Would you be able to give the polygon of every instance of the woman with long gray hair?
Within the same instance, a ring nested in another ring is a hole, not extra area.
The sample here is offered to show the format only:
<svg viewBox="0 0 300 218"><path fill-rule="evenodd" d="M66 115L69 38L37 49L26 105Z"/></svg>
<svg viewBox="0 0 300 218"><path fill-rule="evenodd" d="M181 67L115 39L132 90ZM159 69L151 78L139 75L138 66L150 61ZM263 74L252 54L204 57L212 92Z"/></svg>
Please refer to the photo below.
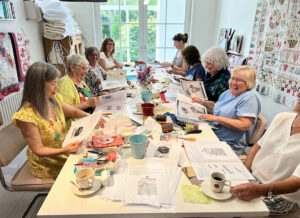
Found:
<svg viewBox="0 0 300 218"><path fill-rule="evenodd" d="M63 102L62 98L57 92L57 81L60 74L58 70L53 66L47 63L41 62L35 62L28 70L25 79L23 96L20 108L13 116L12 121L16 126L20 128L23 135L28 145L27 155L29 162L30 169L33 175L40 178L49 178L55 179L60 171L66 160L69 153L77 152L82 143L77 142L71 143L62 148L62 144L66 135L65 116L79 118L87 116L87 113L80 110Z"/></svg>

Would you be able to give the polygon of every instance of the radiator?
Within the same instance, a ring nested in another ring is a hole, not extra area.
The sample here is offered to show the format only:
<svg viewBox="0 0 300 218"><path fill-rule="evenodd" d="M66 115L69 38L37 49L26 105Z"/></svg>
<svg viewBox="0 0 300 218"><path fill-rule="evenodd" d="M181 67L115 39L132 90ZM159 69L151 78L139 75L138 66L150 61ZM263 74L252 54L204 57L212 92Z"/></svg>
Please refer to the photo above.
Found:
<svg viewBox="0 0 300 218"><path fill-rule="evenodd" d="M3 124L6 124L10 122L13 115L19 108L21 103L23 90L20 90L22 91L12 93L6 96L5 97L1 102L0 100L0 113L2 117Z"/></svg>

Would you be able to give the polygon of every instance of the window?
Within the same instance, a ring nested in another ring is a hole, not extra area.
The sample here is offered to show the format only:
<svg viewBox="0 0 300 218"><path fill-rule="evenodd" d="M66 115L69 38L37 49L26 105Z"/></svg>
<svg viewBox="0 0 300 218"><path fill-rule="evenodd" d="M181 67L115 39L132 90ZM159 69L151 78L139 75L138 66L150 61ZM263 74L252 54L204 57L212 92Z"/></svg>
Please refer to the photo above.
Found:
<svg viewBox="0 0 300 218"><path fill-rule="evenodd" d="M148 5L144 5L144 0L108 0L107 3L100 3L100 33L102 41L105 37L110 37L114 39L116 46L116 58L118 61L131 62L138 60L142 60L150 62L157 60L164 61L171 61L176 53L176 50L173 45L173 36L178 33L184 33L185 9L186 0L150 0Z"/></svg>

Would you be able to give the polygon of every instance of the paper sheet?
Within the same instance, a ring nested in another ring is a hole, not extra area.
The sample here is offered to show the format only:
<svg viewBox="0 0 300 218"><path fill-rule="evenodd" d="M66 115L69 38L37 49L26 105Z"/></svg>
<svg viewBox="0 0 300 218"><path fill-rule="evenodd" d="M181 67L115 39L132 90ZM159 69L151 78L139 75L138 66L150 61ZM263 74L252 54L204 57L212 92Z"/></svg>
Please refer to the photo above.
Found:
<svg viewBox="0 0 300 218"><path fill-rule="evenodd" d="M127 72L127 70L117 69L113 69L115 70L108 70L107 73L107 80L126 80Z"/></svg>
<svg viewBox="0 0 300 218"><path fill-rule="evenodd" d="M107 90L117 88L128 87L127 80L104 80L103 82L102 80L101 86L102 84L102 89L105 90Z"/></svg>
<svg viewBox="0 0 300 218"><path fill-rule="evenodd" d="M202 81L191 81L181 80L181 86L186 96L190 97L190 98L194 97L198 97L202 99L207 100L207 97L205 89Z"/></svg>
<svg viewBox="0 0 300 218"><path fill-rule="evenodd" d="M99 122L102 113L100 110L99 112L95 112L92 114L83 118L73 121L65 139L62 146L64 147L65 146L70 143L78 141L82 141L87 138L89 137L89 136L93 131Z"/></svg>
<svg viewBox="0 0 300 218"><path fill-rule="evenodd" d="M99 111L100 110L103 112L110 112L123 111L126 109L127 99L127 95L125 90L120 91L116 92L110 94L104 95L98 97L99 101L98 105L96 107L95 111Z"/></svg>
<svg viewBox="0 0 300 218"><path fill-rule="evenodd" d="M179 94L177 95L176 104L177 114L181 116L192 118L197 118L202 114L207 114L207 112L206 107L202 106L201 104L193 103L192 104L192 100L188 97L185 96L181 94Z"/></svg>

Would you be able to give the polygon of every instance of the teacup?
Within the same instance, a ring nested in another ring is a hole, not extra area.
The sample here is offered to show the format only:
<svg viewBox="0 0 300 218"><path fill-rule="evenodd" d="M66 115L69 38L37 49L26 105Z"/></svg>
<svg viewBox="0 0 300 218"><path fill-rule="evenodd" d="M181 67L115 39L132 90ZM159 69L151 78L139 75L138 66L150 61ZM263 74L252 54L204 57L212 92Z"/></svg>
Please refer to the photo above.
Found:
<svg viewBox="0 0 300 218"><path fill-rule="evenodd" d="M136 103L136 111L139 113L143 112L142 111L142 103Z"/></svg>
<svg viewBox="0 0 300 218"><path fill-rule="evenodd" d="M124 139L124 143L127 144L129 143L129 138L132 134L133 136L133 131L127 130L122 130L120 133L121 137Z"/></svg>
<svg viewBox="0 0 300 218"><path fill-rule="evenodd" d="M210 177L211 183L211 190L214 192L218 193L222 192L225 185L230 186L231 186L231 182L225 179L225 178L224 174L217 172L215 172L211 174L211 179Z"/></svg>
<svg viewBox="0 0 300 218"><path fill-rule="evenodd" d="M90 168L82 168L84 169L80 169L76 174L76 181L79 187L83 189L87 189L92 187L94 183L95 176L94 169Z"/></svg>

